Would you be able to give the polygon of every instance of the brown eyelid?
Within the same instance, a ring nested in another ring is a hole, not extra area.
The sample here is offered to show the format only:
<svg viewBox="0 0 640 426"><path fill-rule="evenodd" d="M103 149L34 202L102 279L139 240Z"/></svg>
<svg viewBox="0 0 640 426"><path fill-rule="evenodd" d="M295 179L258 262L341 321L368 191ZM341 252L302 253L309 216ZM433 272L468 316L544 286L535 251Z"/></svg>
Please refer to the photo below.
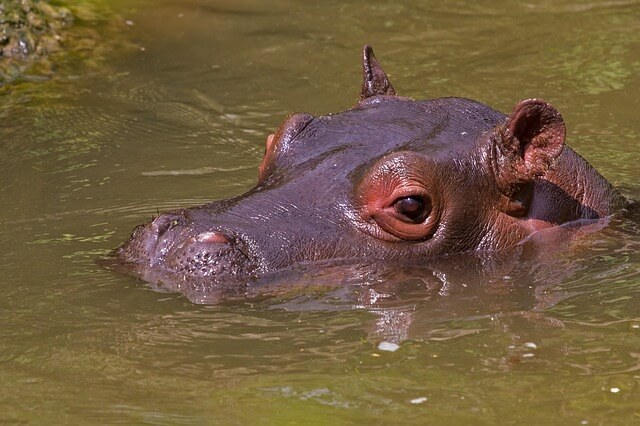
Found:
<svg viewBox="0 0 640 426"><path fill-rule="evenodd" d="M361 204L359 210L363 221L368 224L362 230L376 237L388 241L422 241L430 239L437 230L440 220L440 209L436 186L434 165L431 160L413 152L399 152L380 159L364 174L356 188L356 192ZM397 200L409 197L420 197L428 204L428 210L423 218L418 221L408 220L395 210L394 204Z"/></svg>

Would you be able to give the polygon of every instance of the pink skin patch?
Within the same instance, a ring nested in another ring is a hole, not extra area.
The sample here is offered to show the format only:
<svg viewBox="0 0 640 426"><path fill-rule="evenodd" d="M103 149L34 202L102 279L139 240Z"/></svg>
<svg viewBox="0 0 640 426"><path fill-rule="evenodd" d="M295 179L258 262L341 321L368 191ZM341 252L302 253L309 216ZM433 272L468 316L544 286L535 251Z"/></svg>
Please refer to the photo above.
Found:
<svg viewBox="0 0 640 426"><path fill-rule="evenodd" d="M270 134L266 140L266 148L265 153L261 162L258 169L259 171L259 179L261 179L265 172L268 163L270 158L273 157L274 153L273 154L274 148L275 134Z"/></svg>
<svg viewBox="0 0 640 426"><path fill-rule="evenodd" d="M208 232L204 232L200 234L195 237L195 241L199 242L208 243L230 244L231 242L229 238L225 235L221 233L213 231Z"/></svg>
<svg viewBox="0 0 640 426"><path fill-rule="evenodd" d="M267 137L266 142L266 149L267 151L271 151L273 149L273 145L275 134L271 134Z"/></svg>

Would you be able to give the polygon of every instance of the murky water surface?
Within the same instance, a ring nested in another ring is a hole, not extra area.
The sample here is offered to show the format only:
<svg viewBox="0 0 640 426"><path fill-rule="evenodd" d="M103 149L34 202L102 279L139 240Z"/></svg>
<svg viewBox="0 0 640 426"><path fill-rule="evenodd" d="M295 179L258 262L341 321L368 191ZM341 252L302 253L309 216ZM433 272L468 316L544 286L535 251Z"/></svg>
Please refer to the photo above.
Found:
<svg viewBox="0 0 640 426"><path fill-rule="evenodd" d="M356 101L360 84L360 48L371 42L400 94L418 98L456 96L474 98L508 112L519 99L538 96L555 104L567 120L570 144L629 196L640 197L640 1L498 1L314 2L292 1L121 0L112 4L139 50L112 59L98 72L59 75L52 81L15 85L3 91L0 112L0 290L0 422L25 422L197 424L464 423L627 424L640 421L640 230L632 221L617 221L550 263L526 266L521 273L483 275L463 272L457 277L437 270L388 273L364 266L311 271L288 281L302 284L283 294L208 306L193 304L183 296L153 291L142 282L101 269L94 261L127 238L132 228L160 211L240 194L254 184L266 137L289 112L302 111L318 114L346 109ZM400 345L396 351L385 351L381 341Z"/></svg>

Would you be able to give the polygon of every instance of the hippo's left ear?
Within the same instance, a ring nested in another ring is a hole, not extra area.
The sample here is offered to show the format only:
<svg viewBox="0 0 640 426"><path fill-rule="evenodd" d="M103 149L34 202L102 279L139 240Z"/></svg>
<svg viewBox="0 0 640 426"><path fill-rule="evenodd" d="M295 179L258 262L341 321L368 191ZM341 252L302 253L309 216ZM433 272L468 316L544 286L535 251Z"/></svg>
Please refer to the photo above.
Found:
<svg viewBox="0 0 640 426"><path fill-rule="evenodd" d="M365 99L372 96L379 95L396 95L396 93L386 74L377 60L373 52L373 49L368 45L363 46L363 83L361 93L361 99Z"/></svg>
<svg viewBox="0 0 640 426"><path fill-rule="evenodd" d="M511 197L519 190L522 184L531 182L536 178L544 175L550 168L555 159L560 155L564 147L566 130L563 118L555 108L542 100L530 99L519 102L503 124L497 127L492 137L492 163L497 185L506 196Z"/></svg>

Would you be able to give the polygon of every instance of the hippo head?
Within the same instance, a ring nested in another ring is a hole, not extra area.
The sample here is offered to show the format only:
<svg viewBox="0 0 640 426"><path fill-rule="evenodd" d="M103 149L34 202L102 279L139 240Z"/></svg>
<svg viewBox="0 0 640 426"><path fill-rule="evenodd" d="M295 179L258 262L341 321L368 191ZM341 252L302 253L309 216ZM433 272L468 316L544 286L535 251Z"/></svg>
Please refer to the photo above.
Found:
<svg viewBox="0 0 640 426"><path fill-rule="evenodd" d="M299 112L288 117L276 132L266 138L266 152L259 169L257 186L241 196L162 214L135 229L129 241L116 250L116 261L147 281L155 273L180 279L199 278L215 284L285 269L296 264L321 261L394 261L421 264L434 257L463 252L500 250L514 246L537 229L559 224L552 216L539 215L535 205L545 198L535 189L564 148L565 125L557 110L541 100L524 100L507 116L479 102L460 98L444 98L418 101L398 96L368 45L363 50L363 83L360 101L348 111L319 117Z"/></svg>

